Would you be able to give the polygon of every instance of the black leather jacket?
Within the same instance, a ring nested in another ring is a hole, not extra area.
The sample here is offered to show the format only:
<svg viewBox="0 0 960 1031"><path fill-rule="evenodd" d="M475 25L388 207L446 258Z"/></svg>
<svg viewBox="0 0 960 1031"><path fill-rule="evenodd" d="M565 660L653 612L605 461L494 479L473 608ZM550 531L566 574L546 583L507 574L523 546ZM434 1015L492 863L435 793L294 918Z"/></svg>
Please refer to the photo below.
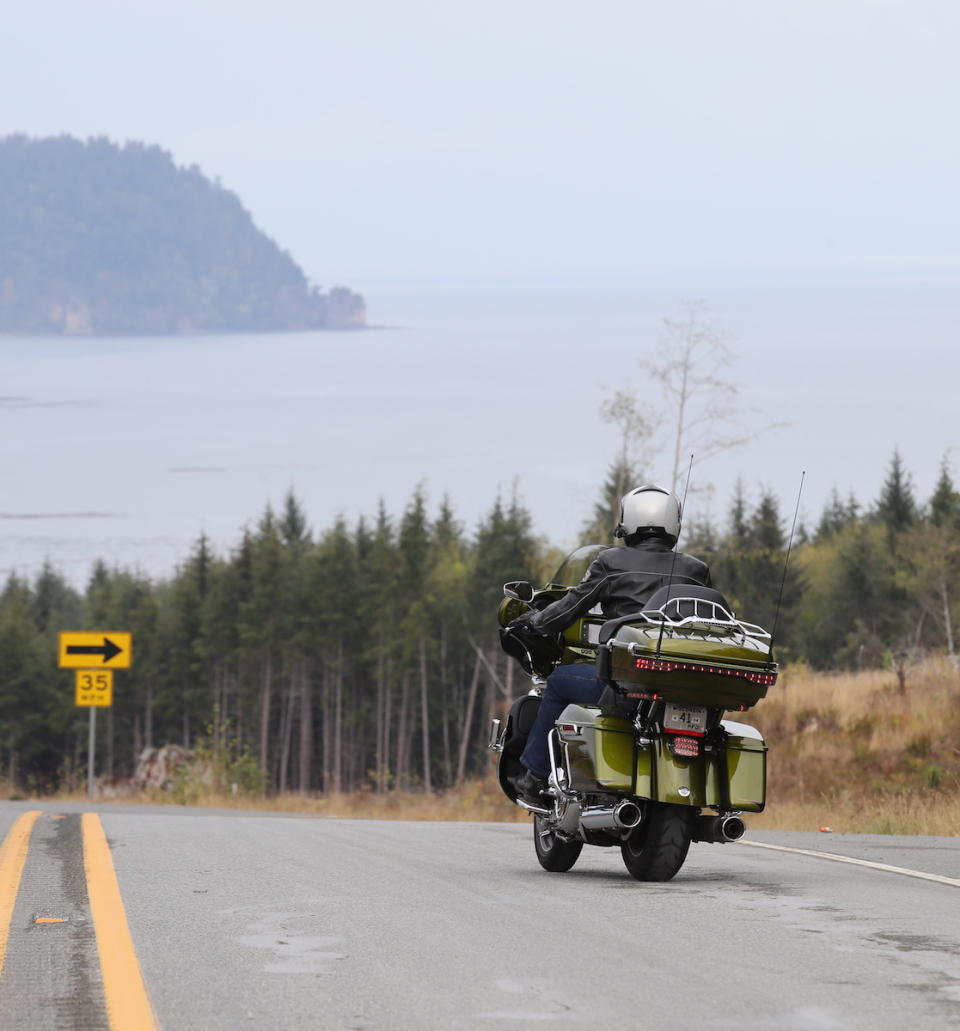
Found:
<svg viewBox="0 0 960 1031"><path fill-rule="evenodd" d="M663 539L653 537L622 547L606 549L593 561L580 584L568 591L565 596L538 612L521 618L532 630L546 635L559 632L599 603L605 620L638 612L657 589L672 582L680 588L684 583L712 587L708 566L700 560L682 553L674 554L669 544Z"/></svg>

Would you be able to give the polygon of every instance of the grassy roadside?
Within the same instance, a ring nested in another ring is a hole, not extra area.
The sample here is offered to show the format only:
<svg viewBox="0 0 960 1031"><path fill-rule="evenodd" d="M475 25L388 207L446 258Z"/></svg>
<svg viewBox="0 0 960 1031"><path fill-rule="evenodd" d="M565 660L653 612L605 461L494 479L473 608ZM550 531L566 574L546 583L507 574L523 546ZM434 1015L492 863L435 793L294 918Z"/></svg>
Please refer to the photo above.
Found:
<svg viewBox="0 0 960 1031"><path fill-rule="evenodd" d="M392 792L380 795L367 791L326 795L286 793L264 797L247 793L217 792L198 784L187 793L155 789L112 795L96 800L119 805L161 805L271 812L334 818L421 821L439 821L526 822L529 816L505 799L494 777L490 776L467 782L460 787L444 793ZM63 792L42 798L47 801L84 803L88 801L86 792ZM8 783L0 779L0 798L27 801L26 796L10 792Z"/></svg>
<svg viewBox="0 0 960 1031"><path fill-rule="evenodd" d="M931 660L909 669L902 692L892 670L842 674L818 674L802 668L788 669L764 702L743 718L763 731L770 747L768 807L763 814L748 817L749 826L760 829L797 830L829 829L838 832L941 835L960 836L960 674L945 660ZM505 800L492 774L444 793L404 792L301 796L293 793L269 797L215 792L197 783L186 793L154 790L115 798L118 804L177 804L334 817L395 820L527 822L528 816ZM86 795L62 793L57 800L84 802ZM0 780L0 797L12 797L9 788Z"/></svg>
<svg viewBox="0 0 960 1031"><path fill-rule="evenodd" d="M903 691L893 670L838 674L814 674L802 668L789 669L748 720L762 730L770 747L768 811L749 820L751 826L772 829L816 830L823 827L846 832L960 835L960 675L946 659L932 659L907 669Z"/></svg>

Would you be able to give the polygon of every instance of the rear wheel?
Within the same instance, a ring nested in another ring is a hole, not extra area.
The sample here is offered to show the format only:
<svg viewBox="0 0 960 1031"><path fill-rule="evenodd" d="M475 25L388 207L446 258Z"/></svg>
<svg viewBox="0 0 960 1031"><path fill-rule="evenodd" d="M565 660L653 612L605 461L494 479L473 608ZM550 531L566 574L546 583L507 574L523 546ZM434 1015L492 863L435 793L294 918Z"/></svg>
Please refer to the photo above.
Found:
<svg viewBox="0 0 960 1031"><path fill-rule="evenodd" d="M690 845L695 811L679 806L652 803L648 808L645 819L621 846L622 858L627 869L634 878L643 881L667 881L677 873L685 860Z"/></svg>
<svg viewBox="0 0 960 1031"><path fill-rule="evenodd" d="M534 841L537 857L542 867L549 872L565 872L571 869L580 855L583 845L582 841L566 841L559 838L544 817L534 815Z"/></svg>

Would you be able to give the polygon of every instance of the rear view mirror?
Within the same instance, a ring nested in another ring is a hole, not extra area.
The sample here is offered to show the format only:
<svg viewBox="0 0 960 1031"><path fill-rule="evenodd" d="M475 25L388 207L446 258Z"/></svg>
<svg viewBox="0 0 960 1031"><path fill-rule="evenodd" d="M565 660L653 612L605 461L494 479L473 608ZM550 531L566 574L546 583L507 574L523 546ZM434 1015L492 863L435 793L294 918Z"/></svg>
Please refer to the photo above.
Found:
<svg viewBox="0 0 960 1031"><path fill-rule="evenodd" d="M503 589L504 595L522 602L529 603L533 598L535 593L535 589L531 583L526 581L517 581L504 584Z"/></svg>

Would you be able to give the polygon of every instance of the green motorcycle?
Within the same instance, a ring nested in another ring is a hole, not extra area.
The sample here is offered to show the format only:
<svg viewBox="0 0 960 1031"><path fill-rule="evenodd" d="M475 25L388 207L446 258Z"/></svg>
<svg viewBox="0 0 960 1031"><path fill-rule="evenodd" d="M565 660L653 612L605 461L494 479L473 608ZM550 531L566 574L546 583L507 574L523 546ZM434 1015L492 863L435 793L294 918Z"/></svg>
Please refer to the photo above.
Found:
<svg viewBox="0 0 960 1031"><path fill-rule="evenodd" d="M539 863L550 872L565 872L574 866L585 844L620 848L625 867L639 881L667 881L679 872L692 842L723 843L739 839L746 829L741 813L763 811L766 791L766 746L761 734L751 726L723 718L726 711L745 712L762 699L778 677L769 632L737 619L721 593L708 588L674 584L659 589L641 612L607 621L593 610L554 638L507 627L510 622L530 608L543 608L577 583L601 547L592 545L570 555L551 582L539 590L524 581L506 584L499 613L502 646L533 679L532 690L514 703L505 722L492 720L489 746L499 754L498 779L506 797L534 815L534 843ZM539 807L519 798L509 778L522 771L519 758L536 715L546 677L558 663L594 662L605 691L598 707L570 704L563 710L548 740L551 763L548 792Z"/></svg>

